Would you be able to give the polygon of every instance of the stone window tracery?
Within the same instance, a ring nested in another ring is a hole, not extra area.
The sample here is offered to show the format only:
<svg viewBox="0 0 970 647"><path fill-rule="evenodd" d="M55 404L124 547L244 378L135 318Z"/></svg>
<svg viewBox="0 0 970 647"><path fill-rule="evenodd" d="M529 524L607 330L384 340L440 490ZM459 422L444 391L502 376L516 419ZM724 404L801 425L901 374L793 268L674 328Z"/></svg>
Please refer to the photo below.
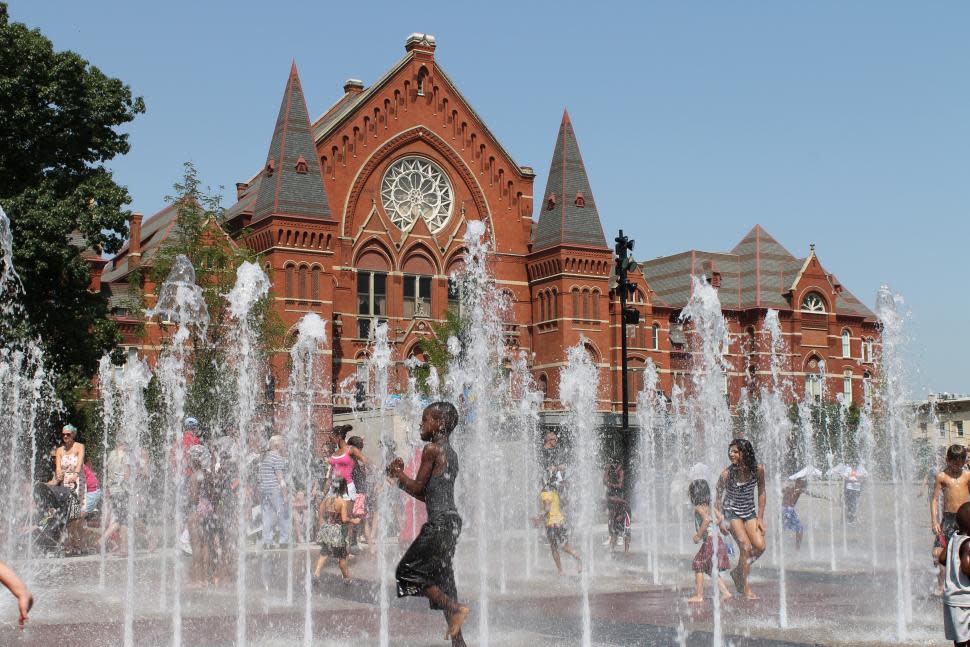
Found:
<svg viewBox="0 0 970 647"><path fill-rule="evenodd" d="M384 209L391 221L402 230L409 230L419 217L424 219L433 234L444 227L451 215L454 201L452 185L443 170L430 160L418 157L407 157L396 162L387 170L381 184L381 196Z"/></svg>
<svg viewBox="0 0 970 647"><path fill-rule="evenodd" d="M825 301L819 293L815 292L810 292L804 297L800 308L805 311L820 313L826 313L826 306Z"/></svg>

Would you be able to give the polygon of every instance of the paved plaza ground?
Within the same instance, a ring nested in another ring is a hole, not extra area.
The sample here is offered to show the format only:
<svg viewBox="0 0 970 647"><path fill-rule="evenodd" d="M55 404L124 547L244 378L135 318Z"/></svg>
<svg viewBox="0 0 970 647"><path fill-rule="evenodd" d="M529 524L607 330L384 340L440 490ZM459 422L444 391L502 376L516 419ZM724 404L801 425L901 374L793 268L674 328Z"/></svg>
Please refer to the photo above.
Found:
<svg viewBox="0 0 970 647"><path fill-rule="evenodd" d="M753 585L761 600L753 603L736 598L723 605L722 619L725 643L737 646L813 645L878 646L894 642L895 576L891 570L844 565L835 574L819 564L797 560L787 574L788 629L778 629L778 573L767 560L753 569ZM713 601L695 605L686 603L692 583L688 557L661 555L660 584L652 584L645 554L637 550L611 558L597 540L600 557L592 564L591 606L593 645L712 645ZM498 647L546 647L582 644L580 579L566 557L567 576L555 575L546 547L531 538L509 542L503 594L501 569L493 564L489 576L489 644ZM69 635L89 647L122 645L125 562L109 558L105 591L97 591L99 558L93 557L47 560L39 565L35 588L39 596L27 631L20 635L8 621L15 616L7 600L3 602L0 644L47 646ZM291 603L287 604L287 551L252 551L249 556L249 638L252 645L271 647L302 644L305 602L302 573L306 550L315 556L315 547L301 546L293 551L294 585ZM352 562L353 584L344 585L332 564L311 599L314 645L378 645L379 608L375 603L380 582L375 560L363 556ZM183 644L218 647L235 644L237 598L233 584L223 587L188 587L183 594ZM162 603L158 579L143 574L157 571L157 556L140 555L137 562L135 645L152 647L171 644L171 612ZM443 645L444 624L440 614L430 612L422 599L397 599L391 591L389 623L394 647ZM479 644L481 611L474 539L463 539L456 561L460 594L473 608L465 628L469 645ZM940 600L917 592L907 645L943 645ZM933 572L925 565L913 568L916 591L930 590ZM389 580L399 551L396 543L388 548ZM523 559L524 550L533 550L529 565Z"/></svg>

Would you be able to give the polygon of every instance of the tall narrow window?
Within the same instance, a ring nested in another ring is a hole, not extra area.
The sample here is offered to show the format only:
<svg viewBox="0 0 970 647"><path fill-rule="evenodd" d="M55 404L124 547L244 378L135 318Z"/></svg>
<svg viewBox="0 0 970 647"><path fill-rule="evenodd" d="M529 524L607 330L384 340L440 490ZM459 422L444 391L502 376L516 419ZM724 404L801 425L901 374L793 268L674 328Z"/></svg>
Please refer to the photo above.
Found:
<svg viewBox="0 0 970 647"><path fill-rule="evenodd" d="M285 269L285 296L289 298L296 298L296 286L295 267L292 265L287 265Z"/></svg>
<svg viewBox="0 0 970 647"><path fill-rule="evenodd" d="M406 275L404 278L404 318L425 317L430 317L432 313L431 284L431 277L427 276L412 276Z"/></svg>
<svg viewBox="0 0 970 647"><path fill-rule="evenodd" d="M554 289L551 293L550 299L551 309L551 319L558 319L558 292Z"/></svg>
<svg viewBox="0 0 970 647"><path fill-rule="evenodd" d="M659 324L655 323L652 325L651 344L651 348L654 350L659 350L660 336L660 328Z"/></svg>
<svg viewBox="0 0 970 647"><path fill-rule="evenodd" d="M538 297L539 303L539 321L542 322L547 320L546 305L546 300L544 292L540 292Z"/></svg>
<svg viewBox="0 0 970 647"><path fill-rule="evenodd" d="M871 363L873 362L873 357L874 343L872 338L865 339L865 351L863 359L864 362Z"/></svg>
<svg viewBox="0 0 970 647"><path fill-rule="evenodd" d="M843 330L841 335L842 355L843 358L851 358L851 335L849 330Z"/></svg>
<svg viewBox="0 0 970 647"><path fill-rule="evenodd" d="M448 310L457 315L461 315L461 290L460 283L456 278L449 277L448 282Z"/></svg>
<svg viewBox="0 0 970 647"><path fill-rule="evenodd" d="M299 280L298 284L299 288L299 300L306 300L308 295L308 278L309 268L305 265L301 265L299 269Z"/></svg>
<svg viewBox="0 0 970 647"><path fill-rule="evenodd" d="M808 373L805 377L805 392L806 400L811 404L821 404L822 392L822 376L816 373Z"/></svg>
<svg viewBox="0 0 970 647"><path fill-rule="evenodd" d="M387 274L382 272L359 271L357 277L358 315L358 337L365 338L370 336L372 325L386 315L386 292Z"/></svg>
<svg viewBox="0 0 970 647"><path fill-rule="evenodd" d="M572 301L573 319L580 319L580 293L579 289L574 287L571 292L572 296Z"/></svg>
<svg viewBox="0 0 970 647"><path fill-rule="evenodd" d="M591 297L589 289L584 289L582 293L582 319L586 320L590 320L590 307Z"/></svg>
<svg viewBox="0 0 970 647"><path fill-rule="evenodd" d="M867 410L872 408L872 387L870 374L867 371L863 376L864 402L864 406Z"/></svg>
<svg viewBox="0 0 970 647"><path fill-rule="evenodd" d="M310 298L313 300L320 300L320 284L321 268L314 266L311 271Z"/></svg>
<svg viewBox="0 0 970 647"><path fill-rule="evenodd" d="M598 321L600 317L600 293L597 289L591 292L592 306L591 310L593 319Z"/></svg>
<svg viewBox="0 0 970 647"><path fill-rule="evenodd" d="M846 405L852 402L852 370L845 370L843 378L843 393Z"/></svg>

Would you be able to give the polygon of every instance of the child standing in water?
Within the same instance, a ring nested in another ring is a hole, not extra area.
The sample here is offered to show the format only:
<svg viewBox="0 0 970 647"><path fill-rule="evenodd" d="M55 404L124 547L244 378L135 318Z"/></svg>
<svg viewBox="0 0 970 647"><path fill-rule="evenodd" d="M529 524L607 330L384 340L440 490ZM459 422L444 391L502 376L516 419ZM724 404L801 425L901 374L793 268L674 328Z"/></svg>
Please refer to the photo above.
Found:
<svg viewBox="0 0 970 647"><path fill-rule="evenodd" d="M689 485L688 494L694 509L695 532L692 538L695 544L700 543L701 545L692 562L692 568L695 574L695 594L687 600L690 604L703 602L703 585L705 573L714 576L720 591L722 600L729 600L732 596L720 576L720 571L726 571L731 567L724 538L718 538L717 560L718 564L718 573L713 575L714 535L714 527L721 524L721 516L715 510L716 524L711 524L711 495L708 482L704 479L696 479Z"/></svg>
<svg viewBox="0 0 970 647"><path fill-rule="evenodd" d="M737 565L730 573L738 593L743 593L748 600L758 600L748 582L750 566L765 550L765 514L766 498L764 466L757 462L752 444L745 438L735 438L729 445L728 455L731 463L721 474L717 486L716 511L729 525L730 530L738 545L741 553ZM757 490L757 504L754 498Z"/></svg>
<svg viewBox="0 0 970 647"><path fill-rule="evenodd" d="M544 520L546 533L553 559L560 576L563 572L559 552L559 547L577 561L578 572L582 572L582 564L580 554L568 543L568 533L565 516L562 511L559 493L559 481L553 476L548 476L539 498L540 506L544 514L538 518Z"/></svg>
<svg viewBox="0 0 970 647"><path fill-rule="evenodd" d="M387 467L387 476L397 480L398 487L411 496L425 502L428 520L422 527L418 536L401 558L396 571L398 597L421 596L428 598L430 607L443 611L447 624L445 639L452 641L452 647L466 647L461 629L470 609L458 601L452 562L462 525L454 500L454 487L458 472L458 457L450 442L450 436L458 422L458 412L452 404L445 402L436 402L424 409L419 435L425 443L421 455L421 460L416 476L410 479L404 472L404 460L395 457Z"/></svg>
<svg viewBox="0 0 970 647"><path fill-rule="evenodd" d="M967 449L961 445L953 444L948 448L946 456L946 467L936 475L933 492L930 501L931 526L935 536L934 546L932 552L934 561L938 561L946 551L946 544L949 538L957 529L956 513L964 503L970 502L970 472L964 470L967 456ZM940 569L938 584L936 595L942 595L944 588L944 571ZM943 498L943 511L942 524L939 519L939 501L942 492Z"/></svg>
<svg viewBox="0 0 970 647"><path fill-rule="evenodd" d="M938 557L939 564L945 568L943 602L945 639L954 641L955 647L970 647L970 545L967 541L970 534L970 502L965 502L960 506L955 514L957 533L951 536L945 549Z"/></svg>
<svg viewBox="0 0 970 647"><path fill-rule="evenodd" d="M800 550L801 545L804 533L804 528L796 509L797 502L802 494L807 492L807 488L808 484L806 478L798 478L793 483L786 486L783 491L782 509L783 519L783 529L795 532L796 550Z"/></svg>

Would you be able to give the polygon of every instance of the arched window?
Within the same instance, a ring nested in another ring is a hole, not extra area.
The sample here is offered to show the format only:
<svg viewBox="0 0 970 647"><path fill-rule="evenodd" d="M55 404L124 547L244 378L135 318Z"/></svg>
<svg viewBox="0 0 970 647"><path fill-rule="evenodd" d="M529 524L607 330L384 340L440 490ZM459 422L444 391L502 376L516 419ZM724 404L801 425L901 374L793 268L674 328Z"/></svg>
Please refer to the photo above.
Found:
<svg viewBox="0 0 970 647"><path fill-rule="evenodd" d="M574 287L571 292L572 296L573 319L580 319L580 291L578 287Z"/></svg>
<svg viewBox="0 0 970 647"><path fill-rule="evenodd" d="M357 267L358 337L367 339L370 335L372 323L381 320L387 316L387 278L388 264L384 256L376 251L367 251L360 256L357 261Z"/></svg>
<svg viewBox="0 0 970 647"><path fill-rule="evenodd" d="M299 300L306 300L308 293L308 280L309 268L305 265L301 265L299 269Z"/></svg>
<svg viewBox="0 0 970 647"><path fill-rule="evenodd" d="M841 332L841 336L842 358L851 358L851 335L850 330L846 329Z"/></svg>
<svg viewBox="0 0 970 647"><path fill-rule="evenodd" d="M826 303L822 295L817 292L809 292L803 299L801 306L802 311L821 313L826 313Z"/></svg>
<svg viewBox="0 0 970 647"><path fill-rule="evenodd" d="M593 290L591 294L592 304L592 318L598 321L600 317L600 294L599 290Z"/></svg>
<svg viewBox="0 0 970 647"><path fill-rule="evenodd" d="M318 266L314 266L311 271L310 297L314 300L320 300L320 286L321 268Z"/></svg>
<svg viewBox="0 0 970 647"><path fill-rule="evenodd" d="M554 288L551 292L550 300L551 304L551 319L558 319L558 293Z"/></svg>
<svg viewBox="0 0 970 647"><path fill-rule="evenodd" d="M546 304L546 298L544 292L539 292L539 321L543 322L547 320Z"/></svg>
<svg viewBox="0 0 970 647"><path fill-rule="evenodd" d="M652 333L651 338L651 348L654 350L659 350L660 338L660 326L658 323L654 323L651 329Z"/></svg>
<svg viewBox="0 0 970 647"><path fill-rule="evenodd" d="M582 319L587 321L590 317L590 304L591 298L589 289L583 289L582 294Z"/></svg>
<svg viewBox="0 0 970 647"><path fill-rule="evenodd" d="M403 313L405 318L424 317L431 317L433 313L432 288L432 276L436 273L434 265L426 256L417 253L411 255L403 262L402 269L404 274L403 281Z"/></svg>
<svg viewBox="0 0 970 647"><path fill-rule="evenodd" d="M539 375L538 382L538 387L543 396L543 400L548 399L548 377L544 373Z"/></svg>
<svg viewBox="0 0 970 647"><path fill-rule="evenodd" d="M296 295L296 286L295 267L291 264L285 266L285 296L288 298L294 298Z"/></svg>

